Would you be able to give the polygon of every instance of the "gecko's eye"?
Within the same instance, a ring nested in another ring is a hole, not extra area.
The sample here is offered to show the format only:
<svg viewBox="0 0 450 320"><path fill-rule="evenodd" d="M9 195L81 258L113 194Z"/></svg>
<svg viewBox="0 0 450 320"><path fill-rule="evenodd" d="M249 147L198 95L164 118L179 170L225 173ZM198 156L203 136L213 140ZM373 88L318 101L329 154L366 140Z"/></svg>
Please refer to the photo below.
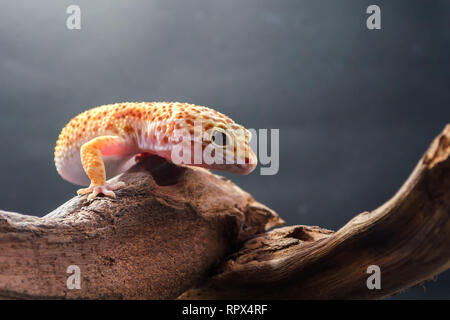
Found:
<svg viewBox="0 0 450 320"><path fill-rule="evenodd" d="M223 147L227 145L230 141L230 139L228 135L224 132L220 130L214 129L211 135L211 140L213 144L219 147Z"/></svg>

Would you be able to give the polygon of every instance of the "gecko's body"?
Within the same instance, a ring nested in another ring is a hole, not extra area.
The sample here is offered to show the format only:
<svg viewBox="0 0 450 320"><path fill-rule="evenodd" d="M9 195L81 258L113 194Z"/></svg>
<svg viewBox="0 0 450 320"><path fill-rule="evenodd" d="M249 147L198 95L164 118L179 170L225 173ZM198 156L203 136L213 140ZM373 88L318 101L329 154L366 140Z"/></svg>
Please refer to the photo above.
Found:
<svg viewBox="0 0 450 320"><path fill-rule="evenodd" d="M65 179L75 184L82 185L91 185L87 188L79 190L78 194L89 194L90 199L100 193L115 198L114 190L124 187L124 182L108 184L105 178L119 174L133 165L137 154L155 154L172 162L172 151L180 142L180 136L187 132L190 136L188 143L199 143L202 151L215 141L214 134L221 133L228 141L232 140L234 146L223 154L223 158L229 160L231 155L235 160L234 164L229 162L207 164L203 162L199 163L184 163L213 169L228 171L243 174L248 174L255 168L257 160L249 145L249 133L241 126L235 123L228 117L214 110L204 107L183 103L154 102L148 103L142 103L121 103L101 106L88 110L72 119L64 128L60 135L55 148L55 163L58 173ZM198 131L194 131L194 123L201 126L202 139L198 140ZM222 154L221 147L214 143L215 149L215 154ZM222 149L226 149L225 143Z"/></svg>

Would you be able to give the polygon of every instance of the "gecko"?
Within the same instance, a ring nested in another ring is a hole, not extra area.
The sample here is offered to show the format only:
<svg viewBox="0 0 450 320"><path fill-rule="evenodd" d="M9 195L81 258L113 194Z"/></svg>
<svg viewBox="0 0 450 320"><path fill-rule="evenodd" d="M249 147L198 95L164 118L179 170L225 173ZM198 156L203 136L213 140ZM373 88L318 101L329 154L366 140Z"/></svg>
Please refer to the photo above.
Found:
<svg viewBox="0 0 450 320"><path fill-rule="evenodd" d="M257 164L257 158L250 146L251 135L249 131L223 114L210 108L187 103L171 102L126 102L100 106L88 110L71 119L61 131L55 147L54 160L57 171L62 178L74 184L88 187L76 191L80 195L88 195L89 200L101 194L108 197L116 198L114 191L126 187L125 182L107 182L109 178L124 172L136 163L143 156L155 155L177 164L194 166L246 175L253 171ZM186 146L186 142L191 151L198 145L202 153L212 147L214 159L223 160L214 162L194 161L192 156L181 162L173 161L174 149L181 145Z"/></svg>

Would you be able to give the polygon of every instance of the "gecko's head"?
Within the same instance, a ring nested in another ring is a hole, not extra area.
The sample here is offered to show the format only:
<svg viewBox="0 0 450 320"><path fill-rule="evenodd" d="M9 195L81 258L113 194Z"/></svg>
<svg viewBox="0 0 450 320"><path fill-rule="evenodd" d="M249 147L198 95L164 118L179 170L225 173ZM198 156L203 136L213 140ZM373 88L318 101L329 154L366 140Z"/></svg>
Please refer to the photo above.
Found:
<svg viewBox="0 0 450 320"><path fill-rule="evenodd" d="M257 158L250 146L251 133L249 131L226 116L214 110L204 107L200 107L196 106L187 113L181 112L176 121L174 133L177 137L179 151L182 144L185 151L190 149L191 155L190 159L185 153L184 163L216 170L225 171L244 175L248 174L254 170L257 164ZM181 141L180 136L183 137Z"/></svg>

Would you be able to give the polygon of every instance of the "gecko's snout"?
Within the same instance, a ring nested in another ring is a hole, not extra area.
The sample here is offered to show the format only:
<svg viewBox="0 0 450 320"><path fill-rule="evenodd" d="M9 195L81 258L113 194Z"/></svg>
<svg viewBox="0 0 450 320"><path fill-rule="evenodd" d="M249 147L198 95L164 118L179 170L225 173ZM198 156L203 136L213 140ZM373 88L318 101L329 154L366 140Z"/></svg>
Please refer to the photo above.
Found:
<svg viewBox="0 0 450 320"><path fill-rule="evenodd" d="M246 154L238 154L234 156L234 159L225 159L225 164L220 164L212 165L211 168L217 170L229 172L236 174L243 175L247 175L251 173L255 169L257 165L257 158L251 149L247 149Z"/></svg>

